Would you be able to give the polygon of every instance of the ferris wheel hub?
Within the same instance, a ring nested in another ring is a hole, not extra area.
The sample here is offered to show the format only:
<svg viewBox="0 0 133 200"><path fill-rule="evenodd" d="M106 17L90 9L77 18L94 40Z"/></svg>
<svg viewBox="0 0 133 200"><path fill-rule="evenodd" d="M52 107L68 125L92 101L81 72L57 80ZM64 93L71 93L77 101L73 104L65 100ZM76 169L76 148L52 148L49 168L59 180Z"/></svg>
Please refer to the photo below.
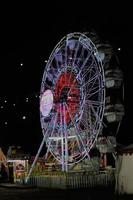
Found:
<svg viewBox="0 0 133 200"><path fill-rule="evenodd" d="M80 91L78 85L78 83L76 79L76 75L73 73L69 72L65 72L61 74L57 81L55 88L54 99L57 104L55 107L57 112L59 113L59 117L58 122L59 122L61 117L66 119L66 124L68 125L71 121L75 116L77 112L79 107L80 97ZM68 110L71 110L72 119L71 118L71 117ZM64 108L64 112L63 110Z"/></svg>

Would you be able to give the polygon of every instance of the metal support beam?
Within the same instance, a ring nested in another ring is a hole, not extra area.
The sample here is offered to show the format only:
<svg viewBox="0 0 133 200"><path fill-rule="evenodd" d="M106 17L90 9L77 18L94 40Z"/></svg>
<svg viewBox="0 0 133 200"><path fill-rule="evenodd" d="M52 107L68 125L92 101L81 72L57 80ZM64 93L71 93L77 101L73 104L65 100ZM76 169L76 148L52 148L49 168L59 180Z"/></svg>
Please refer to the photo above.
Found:
<svg viewBox="0 0 133 200"><path fill-rule="evenodd" d="M26 178L26 183L27 183L32 172L34 168L39 156L42 149L45 141L45 137L44 136L40 146L35 158L33 162L27 177Z"/></svg>

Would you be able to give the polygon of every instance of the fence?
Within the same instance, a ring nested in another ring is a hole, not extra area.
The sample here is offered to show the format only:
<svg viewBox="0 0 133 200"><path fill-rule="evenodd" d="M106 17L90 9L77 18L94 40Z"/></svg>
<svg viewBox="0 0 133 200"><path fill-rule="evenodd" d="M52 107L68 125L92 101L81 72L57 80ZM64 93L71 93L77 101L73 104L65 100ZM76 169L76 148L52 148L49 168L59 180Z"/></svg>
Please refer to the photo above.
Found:
<svg viewBox="0 0 133 200"><path fill-rule="evenodd" d="M115 181L115 176L114 172L108 172L104 171L106 172L93 173L89 172L78 172L60 173L51 173L43 175L30 177L28 184L33 185L38 187L53 188L58 188L62 189L69 188L92 188L100 186L101 188L101 186L105 187L110 186L110 187L114 185Z"/></svg>

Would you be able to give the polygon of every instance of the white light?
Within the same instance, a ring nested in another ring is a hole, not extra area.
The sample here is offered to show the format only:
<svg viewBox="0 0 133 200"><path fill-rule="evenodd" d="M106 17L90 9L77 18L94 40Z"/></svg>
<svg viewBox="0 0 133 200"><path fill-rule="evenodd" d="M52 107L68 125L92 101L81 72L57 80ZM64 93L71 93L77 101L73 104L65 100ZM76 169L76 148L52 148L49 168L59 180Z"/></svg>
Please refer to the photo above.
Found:
<svg viewBox="0 0 133 200"><path fill-rule="evenodd" d="M25 120L26 118L26 116L23 116L22 119Z"/></svg>
<svg viewBox="0 0 133 200"><path fill-rule="evenodd" d="M1 110L2 109L5 107L1 106Z"/></svg>
<svg viewBox="0 0 133 200"><path fill-rule="evenodd" d="M26 102L28 102L28 100L30 99L26 98Z"/></svg>
<svg viewBox="0 0 133 200"><path fill-rule="evenodd" d="M47 60L45 60L45 63L47 63Z"/></svg>
<svg viewBox="0 0 133 200"><path fill-rule="evenodd" d="M7 125L7 122L5 122L5 125Z"/></svg>
<svg viewBox="0 0 133 200"><path fill-rule="evenodd" d="M23 66L23 63L20 63L20 66Z"/></svg>
<svg viewBox="0 0 133 200"><path fill-rule="evenodd" d="M118 51L121 51L121 48L118 48Z"/></svg>
<svg viewBox="0 0 133 200"><path fill-rule="evenodd" d="M6 103L7 103L7 100L3 101Z"/></svg>
<svg viewBox="0 0 133 200"><path fill-rule="evenodd" d="M13 106L15 107L16 105L14 102Z"/></svg>

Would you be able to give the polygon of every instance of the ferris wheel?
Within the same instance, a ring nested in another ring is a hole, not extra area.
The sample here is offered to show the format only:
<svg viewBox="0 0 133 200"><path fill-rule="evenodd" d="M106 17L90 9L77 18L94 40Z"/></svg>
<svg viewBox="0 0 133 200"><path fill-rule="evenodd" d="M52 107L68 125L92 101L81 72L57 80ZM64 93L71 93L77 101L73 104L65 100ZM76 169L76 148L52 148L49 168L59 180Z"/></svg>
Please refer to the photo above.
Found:
<svg viewBox="0 0 133 200"><path fill-rule="evenodd" d="M51 54L44 70L41 86L40 97L40 118L43 135L43 139L37 154L31 167L27 179L29 177L38 158L44 144L46 143L47 151L45 158L46 160L49 153L52 154L61 167L62 171L68 171L69 167L81 161L86 157L90 158L89 154L97 139L98 135L101 131L105 104L105 85L104 72L99 54L94 44L85 34L75 32L65 36L55 47Z"/></svg>
<svg viewBox="0 0 133 200"><path fill-rule="evenodd" d="M45 68L42 80L40 98L40 117L44 140L46 142L47 150L46 158L49 151L61 165L63 171L67 171L69 165L79 162L86 156L89 156L90 149L92 148L98 135L100 130L104 112L105 95L104 88L105 81L104 80L104 74L100 58L96 48L92 41L86 36L80 33L71 33L64 37L55 47L50 56Z"/></svg>

